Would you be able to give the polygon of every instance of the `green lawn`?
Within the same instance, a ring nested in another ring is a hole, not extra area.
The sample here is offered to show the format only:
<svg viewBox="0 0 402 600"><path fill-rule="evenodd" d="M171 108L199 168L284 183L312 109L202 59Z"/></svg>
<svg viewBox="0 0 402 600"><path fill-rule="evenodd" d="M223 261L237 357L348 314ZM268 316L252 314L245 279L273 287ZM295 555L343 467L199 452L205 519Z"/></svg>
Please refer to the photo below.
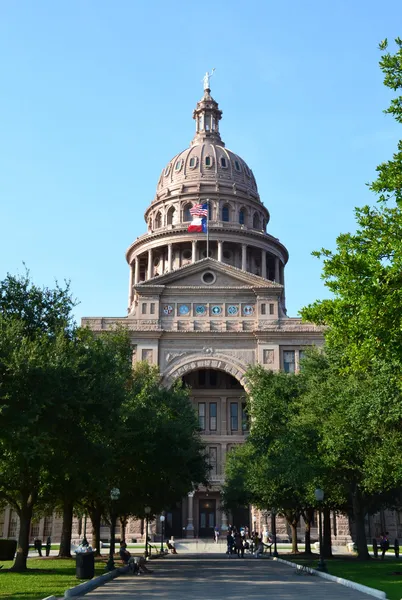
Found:
<svg viewBox="0 0 402 600"><path fill-rule="evenodd" d="M332 575L348 579L367 586L386 592L388 600L401 600L402 596L402 560L389 556L383 561L374 558L368 561L358 561L356 557L352 556L350 557L337 557L326 561L328 572ZM315 568L316 568L318 563L318 554L312 559L308 559L300 557L291 556L284 554L280 558Z"/></svg>
<svg viewBox="0 0 402 600"><path fill-rule="evenodd" d="M7 600L39 600L51 595L63 597L65 590L81 583L84 580L78 580L75 575L75 559L60 559L51 557L39 559L32 558L28 559L28 570L24 573L18 573L8 572L5 570L12 566L12 562L2 561L3 567L0 571L0 599ZM105 560L99 561L95 561L95 575L100 575L105 572Z"/></svg>

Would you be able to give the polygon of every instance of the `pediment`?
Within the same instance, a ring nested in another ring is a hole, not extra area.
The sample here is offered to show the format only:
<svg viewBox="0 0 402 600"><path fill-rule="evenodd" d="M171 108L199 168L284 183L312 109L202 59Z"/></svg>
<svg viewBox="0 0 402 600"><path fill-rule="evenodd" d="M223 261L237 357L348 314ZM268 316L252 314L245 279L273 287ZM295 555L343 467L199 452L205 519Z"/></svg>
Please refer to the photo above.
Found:
<svg viewBox="0 0 402 600"><path fill-rule="evenodd" d="M153 278L145 282L136 285L135 288L139 290L149 287L162 286L172 288L190 287L216 288L232 288L239 289L268 288L282 290L283 286L277 283L269 281L259 276L249 273L225 263L219 262L211 258L206 258L173 271ZM210 276L205 275L210 272Z"/></svg>

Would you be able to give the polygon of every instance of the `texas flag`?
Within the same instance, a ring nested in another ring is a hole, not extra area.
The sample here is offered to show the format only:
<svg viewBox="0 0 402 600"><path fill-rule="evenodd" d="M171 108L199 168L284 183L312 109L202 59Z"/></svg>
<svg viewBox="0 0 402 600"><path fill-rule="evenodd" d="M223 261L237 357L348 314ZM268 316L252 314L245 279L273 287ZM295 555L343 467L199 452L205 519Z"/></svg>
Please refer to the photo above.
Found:
<svg viewBox="0 0 402 600"><path fill-rule="evenodd" d="M188 232L198 232L207 233L208 204L196 204L190 209L190 213L193 218L191 223L188 228Z"/></svg>
<svg viewBox="0 0 402 600"><path fill-rule="evenodd" d="M204 216L203 218L199 217L193 217L193 219L191 223L188 227L188 232L199 232L206 233L207 231L207 220Z"/></svg>

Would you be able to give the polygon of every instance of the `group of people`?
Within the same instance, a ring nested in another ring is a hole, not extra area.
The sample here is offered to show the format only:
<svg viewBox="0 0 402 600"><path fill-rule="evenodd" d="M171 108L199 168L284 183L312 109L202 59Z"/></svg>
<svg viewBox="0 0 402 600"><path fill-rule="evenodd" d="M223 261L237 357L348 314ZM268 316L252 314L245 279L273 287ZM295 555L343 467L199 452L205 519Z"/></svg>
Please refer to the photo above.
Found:
<svg viewBox="0 0 402 600"><path fill-rule="evenodd" d="M227 548L226 553L229 557L236 554L240 558L244 558L245 550L249 550L253 556L257 558L261 557L264 551L264 544L261 536L255 531L250 534L247 527L241 527L240 530L229 525L226 538L227 542ZM270 538L267 539L271 542Z"/></svg>

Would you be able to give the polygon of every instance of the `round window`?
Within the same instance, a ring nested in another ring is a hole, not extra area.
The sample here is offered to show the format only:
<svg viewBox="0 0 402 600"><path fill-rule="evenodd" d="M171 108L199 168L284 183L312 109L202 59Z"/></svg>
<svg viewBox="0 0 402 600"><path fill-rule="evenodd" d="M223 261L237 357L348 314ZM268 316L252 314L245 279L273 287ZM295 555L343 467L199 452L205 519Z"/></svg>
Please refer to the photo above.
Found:
<svg viewBox="0 0 402 600"><path fill-rule="evenodd" d="M205 284L210 285L214 283L216 279L215 274L212 272L207 271L202 274L202 282Z"/></svg>
<svg viewBox="0 0 402 600"><path fill-rule="evenodd" d="M232 252L231 252L227 250L226 250L224 251L223 252L223 257L226 259L230 259L232 256Z"/></svg>
<svg viewBox="0 0 402 600"><path fill-rule="evenodd" d="M183 257L184 259L188 259L192 257L192 251L190 250L184 250L183 253Z"/></svg>

